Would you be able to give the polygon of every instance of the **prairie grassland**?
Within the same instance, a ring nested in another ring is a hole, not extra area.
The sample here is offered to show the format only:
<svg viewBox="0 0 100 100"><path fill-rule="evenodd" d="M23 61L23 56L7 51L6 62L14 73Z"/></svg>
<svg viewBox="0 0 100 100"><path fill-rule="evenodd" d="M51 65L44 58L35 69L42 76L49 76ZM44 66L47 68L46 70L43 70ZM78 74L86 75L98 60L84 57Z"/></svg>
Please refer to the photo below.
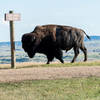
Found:
<svg viewBox="0 0 100 100"><path fill-rule="evenodd" d="M40 80L28 81L12 83L0 83L0 100L100 100L100 78L93 77L90 77L86 78L73 78L69 79L53 80Z"/></svg>
<svg viewBox="0 0 100 100"><path fill-rule="evenodd" d="M85 66L83 67L89 66L93 67L98 66L100 66L100 61L88 61L86 62L80 62L70 63L66 62L68 63L65 62L64 64L56 62L54 62L50 64L40 63L42 62L38 63L37 62L35 63L36 62L31 63L33 62L20 63L16 63L16 68L26 68L39 67L73 67L78 66L76 67ZM12 65L8 64L0 64L0 69L10 69L11 67L10 66Z"/></svg>

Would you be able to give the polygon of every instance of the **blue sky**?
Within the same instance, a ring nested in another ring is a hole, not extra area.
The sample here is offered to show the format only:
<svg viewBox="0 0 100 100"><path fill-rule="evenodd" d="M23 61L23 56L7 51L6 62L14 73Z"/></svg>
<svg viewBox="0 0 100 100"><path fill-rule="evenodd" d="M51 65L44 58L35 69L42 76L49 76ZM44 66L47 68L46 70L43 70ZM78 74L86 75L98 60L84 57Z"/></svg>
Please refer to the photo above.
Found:
<svg viewBox="0 0 100 100"><path fill-rule="evenodd" d="M4 21L4 14L9 12L9 10L13 10L16 13L20 13L21 15L21 21L16 21L14 22L15 32L15 41L20 41L23 34L26 33L33 31L35 26L37 25L52 24L58 24L71 26L83 29L88 35L100 35L100 0L4 0L0 1L0 42L4 41L8 41L10 40L9 23L10 22Z"/></svg>

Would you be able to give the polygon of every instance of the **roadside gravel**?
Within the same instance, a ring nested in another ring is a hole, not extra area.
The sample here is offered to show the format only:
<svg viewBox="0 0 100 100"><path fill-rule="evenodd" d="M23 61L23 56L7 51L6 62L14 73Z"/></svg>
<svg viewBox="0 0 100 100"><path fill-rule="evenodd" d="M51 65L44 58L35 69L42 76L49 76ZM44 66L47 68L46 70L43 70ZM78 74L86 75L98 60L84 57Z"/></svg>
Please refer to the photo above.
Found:
<svg viewBox="0 0 100 100"><path fill-rule="evenodd" d="M70 78L85 77L88 77L93 76L100 77L100 67L98 66L88 67L88 66L86 67L82 66L80 67L46 67L48 68L44 67L40 67L28 68L12 69L0 69L0 82L14 82L18 81L31 80L35 80L50 79L63 79L61 78L65 79Z"/></svg>

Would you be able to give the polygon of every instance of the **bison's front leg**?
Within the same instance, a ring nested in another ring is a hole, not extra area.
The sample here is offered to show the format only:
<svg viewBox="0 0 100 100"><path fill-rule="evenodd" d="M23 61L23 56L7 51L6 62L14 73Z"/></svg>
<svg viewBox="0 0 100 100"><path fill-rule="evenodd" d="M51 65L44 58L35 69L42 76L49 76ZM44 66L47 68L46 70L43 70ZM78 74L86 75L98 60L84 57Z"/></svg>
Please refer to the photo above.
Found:
<svg viewBox="0 0 100 100"><path fill-rule="evenodd" d="M60 48L57 48L55 51L55 57L59 60L60 60L61 63L65 63L64 62L62 58L63 54Z"/></svg>
<svg viewBox="0 0 100 100"><path fill-rule="evenodd" d="M48 58L47 64L50 64L50 60L51 62L54 58L54 55L47 55L47 60Z"/></svg>

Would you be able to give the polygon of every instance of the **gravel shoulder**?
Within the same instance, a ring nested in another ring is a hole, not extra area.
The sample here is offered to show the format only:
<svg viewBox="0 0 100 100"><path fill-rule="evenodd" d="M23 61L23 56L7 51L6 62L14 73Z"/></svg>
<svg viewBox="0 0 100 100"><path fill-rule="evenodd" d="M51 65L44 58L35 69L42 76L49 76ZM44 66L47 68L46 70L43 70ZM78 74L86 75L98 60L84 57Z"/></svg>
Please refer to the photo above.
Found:
<svg viewBox="0 0 100 100"><path fill-rule="evenodd" d="M65 79L70 78L85 77L95 76L96 77L100 77L100 67L98 66L89 67L87 66L83 67L85 66L80 66L82 67L46 67L48 68L44 67L40 67L28 68L12 69L0 69L0 82L15 82L27 80L35 80L50 79L63 79L61 78Z"/></svg>

